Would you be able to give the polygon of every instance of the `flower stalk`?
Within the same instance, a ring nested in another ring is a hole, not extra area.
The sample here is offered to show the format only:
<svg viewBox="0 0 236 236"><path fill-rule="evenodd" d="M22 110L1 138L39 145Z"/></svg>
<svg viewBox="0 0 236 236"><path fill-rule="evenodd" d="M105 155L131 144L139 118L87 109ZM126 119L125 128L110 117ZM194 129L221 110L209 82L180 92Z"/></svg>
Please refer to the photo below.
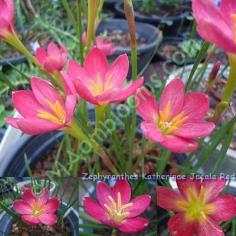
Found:
<svg viewBox="0 0 236 236"><path fill-rule="evenodd" d="M97 12L98 0L88 0L88 21L87 34L86 49L86 53L88 52L92 43L95 32L95 27Z"/></svg>
<svg viewBox="0 0 236 236"><path fill-rule="evenodd" d="M5 41L9 44L14 47L24 55L28 60L28 61L33 63L40 67L39 63L37 61L30 51L26 48L19 38L15 32L14 30L13 33L6 38Z"/></svg>
<svg viewBox="0 0 236 236"><path fill-rule="evenodd" d="M130 36L131 57L132 71L132 80L135 80L137 77L137 50L136 31L134 14L133 5L131 0L124 0L124 10L125 14L128 24Z"/></svg>
<svg viewBox="0 0 236 236"><path fill-rule="evenodd" d="M223 114L230 104L230 102L235 90L236 90L236 55L232 54L229 54L229 57L230 71L226 86L224 91L223 94L221 101L217 106L214 114L213 121L213 122L217 124L220 121Z"/></svg>

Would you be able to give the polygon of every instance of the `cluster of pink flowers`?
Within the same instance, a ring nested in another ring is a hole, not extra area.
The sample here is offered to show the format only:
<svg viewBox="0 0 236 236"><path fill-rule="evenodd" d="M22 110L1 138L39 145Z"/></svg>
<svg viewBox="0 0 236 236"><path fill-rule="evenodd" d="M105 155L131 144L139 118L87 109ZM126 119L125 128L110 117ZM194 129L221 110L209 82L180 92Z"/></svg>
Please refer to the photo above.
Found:
<svg viewBox="0 0 236 236"><path fill-rule="evenodd" d="M234 197L230 195L221 193L226 185L226 181L219 178L214 180L204 180L187 178L177 181L179 192L167 187L157 186L157 205L169 211L177 212L168 220L168 228L173 236L191 236L195 235L202 236L223 236L224 234L218 223L229 220L236 216L236 201ZM131 195L131 188L127 180L119 180L111 189L105 182L98 182L96 189L96 194L98 202L89 197L84 198L84 209L89 216L98 221L111 227L127 233L133 233L143 231L148 225L150 220L137 216L144 212L149 207L151 200L151 195L141 195L136 197L130 201Z"/></svg>
<svg viewBox="0 0 236 236"><path fill-rule="evenodd" d="M221 193L226 185L226 181L219 178L214 180L204 180L187 178L177 181L179 192L167 187L157 186L157 205L169 211L178 212L168 220L168 228L173 236L190 236L194 235L203 236L223 236L224 234L218 223L230 220L236 216L236 201L233 196ZM143 195L136 197L130 201L131 195L131 188L127 180L119 180L112 188L108 187L106 183L102 182L97 183L96 194L98 202L89 197L84 198L84 208L89 216L98 221L111 227L127 233L133 233L143 231L148 225L150 220L137 216L144 212L148 207L151 201L151 195Z"/></svg>

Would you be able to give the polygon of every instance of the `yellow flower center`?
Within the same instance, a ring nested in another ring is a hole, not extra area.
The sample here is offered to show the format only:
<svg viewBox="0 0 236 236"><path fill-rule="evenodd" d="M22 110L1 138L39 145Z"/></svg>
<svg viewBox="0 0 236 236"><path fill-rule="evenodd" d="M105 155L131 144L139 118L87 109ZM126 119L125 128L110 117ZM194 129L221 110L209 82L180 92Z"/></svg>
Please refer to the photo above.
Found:
<svg viewBox="0 0 236 236"><path fill-rule="evenodd" d="M110 199L111 205L109 206L106 204L104 204L105 209L106 207L107 212L109 215L111 219L117 222L121 222L129 215L129 211L128 213L127 208L131 207L133 204L134 203L130 203L123 205L122 206L121 195L119 191L117 194L117 202L110 196L108 196L109 201Z"/></svg>
<svg viewBox="0 0 236 236"><path fill-rule="evenodd" d="M98 73L95 79L96 80L90 79L88 80L90 92L91 92L93 96L96 96L101 94L107 91L112 88L113 88L113 85L111 83L112 76L110 76L106 79L105 84L101 77L100 73Z"/></svg>
<svg viewBox="0 0 236 236"><path fill-rule="evenodd" d="M53 105L53 103L46 99L45 99L47 103L50 107L52 111L52 113L48 112L49 111L39 110L38 113L38 117L42 119L44 119L50 121L59 125L63 125L65 123L66 119L66 112L65 110L59 102L60 101L56 101Z"/></svg>
<svg viewBox="0 0 236 236"><path fill-rule="evenodd" d="M215 208L215 206L213 204L207 203L206 194L206 190L201 186L200 192L198 195L196 192L193 188L190 187L187 191L187 200L183 200L177 201L177 206L185 212L185 217L187 221L196 221L194 220L200 221L205 220L207 216L208 215L214 212Z"/></svg>
<svg viewBox="0 0 236 236"><path fill-rule="evenodd" d="M162 132L163 134L167 135L172 133L178 129L179 129L186 119L188 119L188 116L187 116L182 112L176 116L172 118L171 115L171 106L170 101L169 101L166 106L164 111L160 111L159 118L157 122L158 129L159 128Z"/></svg>
<svg viewBox="0 0 236 236"><path fill-rule="evenodd" d="M232 25L233 29L233 37L235 44L236 42L236 14L232 14L231 16L233 27Z"/></svg>
<svg viewBox="0 0 236 236"><path fill-rule="evenodd" d="M43 214L45 210L43 206L37 202L35 202L31 205L32 211L32 215L35 217L37 217Z"/></svg>

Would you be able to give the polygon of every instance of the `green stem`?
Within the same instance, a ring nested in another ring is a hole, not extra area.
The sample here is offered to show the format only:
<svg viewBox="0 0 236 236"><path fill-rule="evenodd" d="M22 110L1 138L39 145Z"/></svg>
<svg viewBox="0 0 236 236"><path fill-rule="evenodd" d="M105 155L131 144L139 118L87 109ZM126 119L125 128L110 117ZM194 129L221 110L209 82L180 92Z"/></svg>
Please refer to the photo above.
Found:
<svg viewBox="0 0 236 236"><path fill-rule="evenodd" d="M14 47L24 55L25 55L25 56L29 61L30 62L34 63L35 64L40 67L40 66L36 59L32 54L24 45L18 37L16 33L14 31L13 33L10 37L9 36L6 40L7 43Z"/></svg>
<svg viewBox="0 0 236 236"><path fill-rule="evenodd" d="M107 105L99 105L101 106L97 106L95 107L96 123L96 131L101 125L101 123L103 123L105 119L106 115L106 111Z"/></svg>
<svg viewBox="0 0 236 236"><path fill-rule="evenodd" d="M221 101L217 106L215 112L213 119L214 122L217 123L219 122L223 114L229 105L232 97L236 88L236 55L230 54L229 54L230 72L223 94Z"/></svg>
<svg viewBox="0 0 236 236"><path fill-rule="evenodd" d="M76 138L80 141L85 141L93 148L94 154L95 152L98 156L99 155L103 162L109 169L113 174L118 174L118 172L116 168L110 159L102 148L102 147L98 145L95 141L91 141L87 135L85 135L81 128L79 126L75 118L73 118L68 127L62 130L65 132Z"/></svg>
<svg viewBox="0 0 236 236"><path fill-rule="evenodd" d="M88 52L92 43L93 37L94 39L95 27L97 7L98 0L88 0L88 24L87 31L86 48L86 53Z"/></svg>
<svg viewBox="0 0 236 236"><path fill-rule="evenodd" d="M157 168L158 166L157 170L157 173L160 175L164 172L168 163L169 159L171 155L171 154L172 153L167 150L163 150L162 155L160 158L160 161L159 159L157 166L158 164Z"/></svg>
<svg viewBox="0 0 236 236"><path fill-rule="evenodd" d="M83 65L84 57L83 58L84 48L82 38L83 31L82 20L82 13L81 0L79 0L77 1L77 5L78 21L78 35L79 39L80 53L80 64Z"/></svg>
<svg viewBox="0 0 236 236"><path fill-rule="evenodd" d="M113 228L111 236L116 236L117 235L117 231L118 230L114 229Z"/></svg>
<svg viewBox="0 0 236 236"><path fill-rule="evenodd" d="M132 80L138 79L137 78L137 48L136 31L134 15L134 12L133 5L131 0L124 0L124 8L125 14L127 21L129 29L130 38L131 56L132 74Z"/></svg>

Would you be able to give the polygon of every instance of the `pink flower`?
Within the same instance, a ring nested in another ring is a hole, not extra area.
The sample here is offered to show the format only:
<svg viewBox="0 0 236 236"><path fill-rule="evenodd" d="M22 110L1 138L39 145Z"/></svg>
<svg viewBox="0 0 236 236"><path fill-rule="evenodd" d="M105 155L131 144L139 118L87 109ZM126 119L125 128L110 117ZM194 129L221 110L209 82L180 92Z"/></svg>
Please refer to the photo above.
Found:
<svg viewBox="0 0 236 236"><path fill-rule="evenodd" d="M40 78L32 77L31 84L32 90L25 90L17 91L12 94L13 103L16 109L20 114L23 118L14 118L10 117L6 118L7 123L23 131L24 133L32 135L44 133L65 128L67 127L72 119L74 111L76 104L76 97L73 95L69 95L63 98L49 82Z"/></svg>
<svg viewBox="0 0 236 236"><path fill-rule="evenodd" d="M89 197L84 198L84 207L87 214L98 221L111 227L127 233L133 233L141 231L148 226L148 220L144 218L137 216L145 211L145 210L149 205L151 200L151 196L147 195L142 195L137 197L130 201L131 195L131 188L127 180L120 180L116 182L113 188L108 187L106 183L102 182L98 182L96 189L96 194L98 202Z"/></svg>
<svg viewBox="0 0 236 236"><path fill-rule="evenodd" d="M128 86L123 88L122 86L125 81L128 72L129 64L128 58L125 54L120 56L114 61L112 65L109 65L107 59L103 53L99 49L95 48L88 53L88 55L85 60L83 68L77 63L73 60L69 61L67 73L68 74L62 73L67 88L73 93L77 91L80 96L85 100L93 104L99 105L122 102L132 95L135 94L137 89L143 85L143 77L131 82Z"/></svg>
<svg viewBox="0 0 236 236"><path fill-rule="evenodd" d="M38 48L36 51L36 57L38 61L42 66L44 69L51 73L53 73L62 70L66 62L67 58L67 52L66 48L62 45L60 49L56 44L52 43L51 42L48 46L47 51L46 51L42 48Z"/></svg>
<svg viewBox="0 0 236 236"><path fill-rule="evenodd" d="M0 0L0 39L5 39L7 38L13 33L14 29L14 4L13 0Z"/></svg>
<svg viewBox="0 0 236 236"><path fill-rule="evenodd" d="M93 48L97 48L101 50L106 56L110 56L114 54L116 50L115 46L114 48L110 39L103 40L102 36L97 36L96 39L96 45L93 45ZM86 38L87 40L86 32L83 33L82 41L83 39L83 44L86 45Z"/></svg>
<svg viewBox="0 0 236 236"><path fill-rule="evenodd" d="M21 219L26 223L32 226L40 224L48 225L52 225L56 223L57 223L57 218L56 214L55 214L58 209L60 205L60 203L59 199L55 198L49 198L48 189L44 188L39 196L35 195L30 188L24 188L23 193L22 199L20 200L15 200L13 203L13 207L17 213L21 215Z"/></svg>
<svg viewBox="0 0 236 236"><path fill-rule="evenodd" d="M173 236L190 236L194 235L203 236L223 236L224 234L218 223L223 221L227 221L236 216L236 203L233 196L224 194L220 194L225 187L226 181L221 179L203 180L190 179L178 180L177 181L179 192L173 190L169 188L158 186L157 189L157 204L161 207L169 211L178 212L168 220L168 228Z"/></svg>
<svg viewBox="0 0 236 236"><path fill-rule="evenodd" d="M224 49L227 52L232 53L236 53L236 0L221 0L221 4L220 7L215 4L213 0L193 0L193 6L192 4L193 13L197 23L197 29L202 38L211 43L215 44L219 47Z"/></svg>
<svg viewBox="0 0 236 236"><path fill-rule="evenodd" d="M195 139L207 136L212 132L215 126L214 123L210 122L204 121L204 117L207 113L209 109L209 102L206 94L198 92L193 92L185 94L185 90L183 82L179 79L175 79L166 86L160 98L159 105L156 99L146 90L140 90L136 98L136 103L139 114L144 120L141 124L141 128L146 138L159 143L165 148L173 152L180 153L193 151L199 146Z"/></svg>

